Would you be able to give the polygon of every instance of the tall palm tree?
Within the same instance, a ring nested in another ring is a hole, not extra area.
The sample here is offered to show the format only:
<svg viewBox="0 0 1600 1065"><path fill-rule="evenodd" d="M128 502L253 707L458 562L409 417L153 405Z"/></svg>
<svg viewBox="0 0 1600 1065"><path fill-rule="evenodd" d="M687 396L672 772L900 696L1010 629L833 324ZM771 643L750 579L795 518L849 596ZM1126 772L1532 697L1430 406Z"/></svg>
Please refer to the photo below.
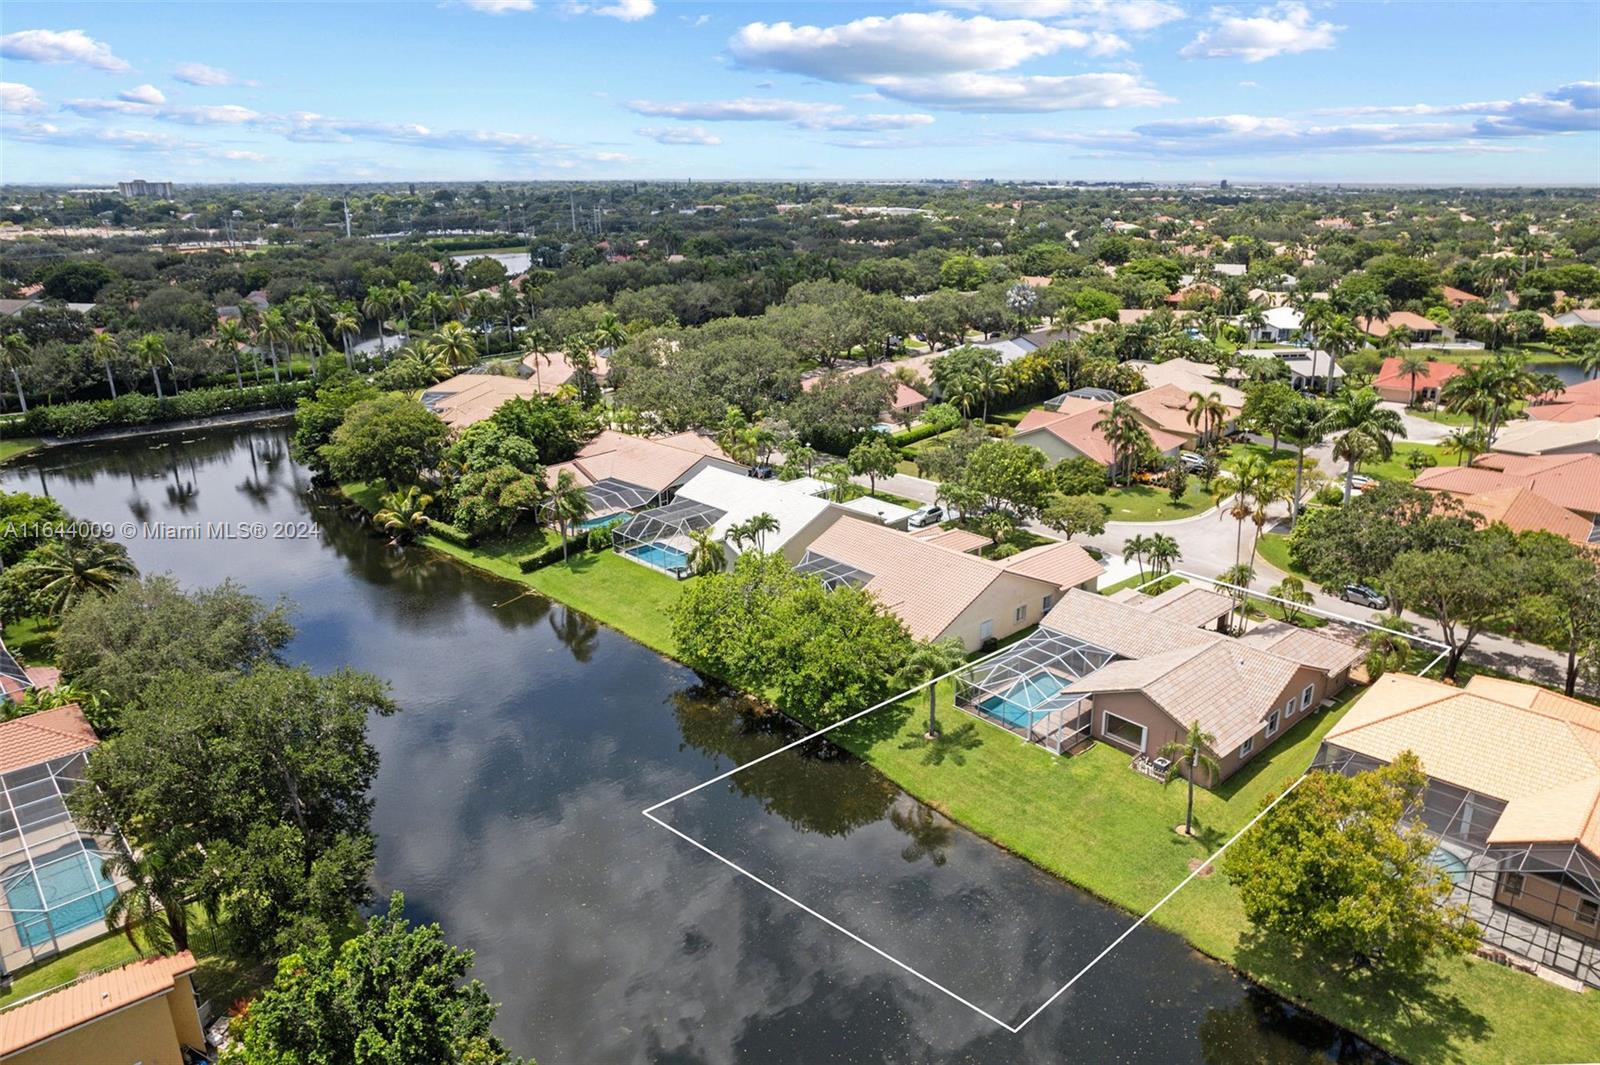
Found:
<svg viewBox="0 0 1600 1065"><path fill-rule="evenodd" d="M688 535L692 543L691 548L687 555L687 567L694 575L701 576L719 572L723 569L726 557L722 544L715 537L711 529L690 530Z"/></svg>
<svg viewBox="0 0 1600 1065"><path fill-rule="evenodd" d="M1123 557L1124 562L1136 560L1139 567L1141 584L1145 581L1145 557L1151 547L1151 539L1143 534L1136 534L1125 541Z"/></svg>
<svg viewBox="0 0 1600 1065"><path fill-rule="evenodd" d="M1184 835L1192 836L1195 778L1202 769L1214 780L1220 773L1220 765L1208 752L1216 742L1215 736L1204 731L1196 719L1191 723L1185 736L1181 739L1164 745L1160 750L1160 755L1172 760L1174 772L1177 767L1186 763L1188 767L1187 802Z"/></svg>
<svg viewBox="0 0 1600 1065"><path fill-rule="evenodd" d="M1291 505L1291 525L1298 521L1303 497L1305 454L1308 448L1319 446L1324 439L1326 414L1324 402L1314 397L1307 396L1302 398L1284 411L1281 419L1275 426L1281 437L1296 448L1295 480Z"/></svg>
<svg viewBox="0 0 1600 1065"><path fill-rule="evenodd" d="M928 719L927 738L935 738L940 734L936 714L938 685L932 681L958 668L966 659L965 647L958 638L949 637L935 643L918 642L913 648L902 667L902 676L907 687L926 684L928 695Z"/></svg>
<svg viewBox="0 0 1600 1065"><path fill-rule="evenodd" d="M1222 471L1212 483L1212 495L1214 503L1226 506L1225 513L1237 522L1235 565L1242 565L1242 533L1245 522L1254 516L1256 498L1270 476L1270 465L1261 455L1247 454L1232 469Z"/></svg>
<svg viewBox="0 0 1600 1065"><path fill-rule="evenodd" d="M341 304L332 316L331 327L341 341L347 368L354 369L354 362L352 348L352 339L360 336L360 323L354 305Z"/></svg>
<svg viewBox="0 0 1600 1065"><path fill-rule="evenodd" d="M40 547L34 555L40 586L38 594L48 616L59 619L80 602L90 598L109 594L124 581L138 576L138 571L122 545L108 541L77 538L50 541Z"/></svg>
<svg viewBox="0 0 1600 1065"><path fill-rule="evenodd" d="M277 349L280 342L287 348L294 338L294 327L279 309L274 308L267 311L263 316L258 332L259 337L267 342L269 357L272 366L275 384L281 382ZM293 380L292 360L289 370L290 381Z"/></svg>
<svg viewBox="0 0 1600 1065"><path fill-rule="evenodd" d="M149 370L158 399L165 398L157 368L168 359L165 339L159 334L151 333L138 338L129 346L142 365Z"/></svg>
<svg viewBox="0 0 1600 1065"><path fill-rule="evenodd" d="M1114 485L1124 466L1131 477L1134 462L1145 446L1152 443L1150 435L1138 418L1134 409L1126 400L1118 399L1109 404L1101 418L1096 422L1093 428L1102 434L1113 452L1112 480Z"/></svg>
<svg viewBox="0 0 1600 1065"><path fill-rule="evenodd" d="M1174 538L1164 533L1154 533L1149 538L1146 554L1153 576L1163 576L1170 572L1172 565L1182 559L1180 546Z"/></svg>
<svg viewBox="0 0 1600 1065"><path fill-rule="evenodd" d="M627 340L627 334L618 316L613 312L607 311L602 317L595 330L597 338L602 346L614 350L622 346Z"/></svg>
<svg viewBox="0 0 1600 1065"><path fill-rule="evenodd" d="M104 369L112 400L118 397L112 368L120 353L118 343L114 334L108 330L93 334L91 341L91 351L95 360L101 364Z"/></svg>
<svg viewBox="0 0 1600 1065"><path fill-rule="evenodd" d="M136 855L119 839L114 850L102 863L102 876L114 882L121 881L128 884L105 910L105 923L109 930L121 929L136 952L144 953L137 934L142 934L146 945L157 954L175 953L189 948L187 900L184 896L178 862L169 860L153 849Z"/></svg>
<svg viewBox="0 0 1600 1065"><path fill-rule="evenodd" d="M438 330L441 319L448 318L450 312L448 302L438 291L429 291L419 302L417 308L419 312L429 318L431 329Z"/></svg>
<svg viewBox="0 0 1600 1065"><path fill-rule="evenodd" d="M240 346L247 341L248 337L239 321L230 319L220 323L215 333L214 342L216 346L229 352L235 372L237 388L243 389L242 372L239 363L238 354Z"/></svg>
<svg viewBox="0 0 1600 1065"><path fill-rule="evenodd" d="M1590 379L1600 377L1600 343L1590 343L1577 354L1576 362L1581 371Z"/></svg>
<svg viewBox="0 0 1600 1065"><path fill-rule="evenodd" d="M1240 563L1222 572L1217 579L1223 585L1230 586L1229 594L1234 601L1234 610L1239 614L1240 620L1239 628L1243 627L1245 616L1245 608L1249 595L1249 589L1256 577L1256 571L1248 564Z"/></svg>
<svg viewBox="0 0 1600 1065"><path fill-rule="evenodd" d="M21 411L26 414L28 408L19 372L19 368L26 360L31 348L27 338L19 332L7 333L0 342L0 360L10 374L14 383Z"/></svg>
<svg viewBox="0 0 1600 1065"><path fill-rule="evenodd" d="M418 304L422 296L415 284L407 280L399 280L390 291L395 310L403 317L409 318L411 312Z"/></svg>
<svg viewBox="0 0 1600 1065"><path fill-rule="evenodd" d="M1335 445L1335 457L1347 463L1344 493L1345 503L1352 497L1354 470L1362 458L1372 454L1388 459L1393 454L1393 438L1406 436L1405 426L1399 412L1383 407L1377 393L1370 389L1347 389L1333 400L1328 409L1327 425L1330 430L1344 433Z"/></svg>
<svg viewBox="0 0 1600 1065"><path fill-rule="evenodd" d="M1215 391L1205 394L1193 390L1189 395L1187 421L1189 425L1199 431L1201 444L1216 437L1221 426L1228 416L1229 409L1222 400L1219 392Z"/></svg>
<svg viewBox="0 0 1600 1065"><path fill-rule="evenodd" d="M1327 321L1322 328L1318 338L1320 347L1328 354L1329 365L1325 391L1330 395L1334 392L1335 369L1340 359L1348 355L1361 345L1364 336L1347 317L1336 315Z"/></svg>
<svg viewBox="0 0 1600 1065"><path fill-rule="evenodd" d="M382 286L376 286L369 289L361 305L361 312L377 324L380 356L386 356L386 340L384 330L384 319L394 311L395 302L392 290Z"/></svg>
<svg viewBox="0 0 1600 1065"><path fill-rule="evenodd" d="M983 422L987 422L990 401L992 397L1001 394L1005 391L1006 379L1002 368L998 362L993 360L984 360L978 362L972 369L972 380L981 395L983 404Z"/></svg>
<svg viewBox="0 0 1600 1065"><path fill-rule="evenodd" d="M432 338L432 345L435 351L453 367L469 366L477 360L478 352L475 338L460 322L450 321L436 331Z"/></svg>
<svg viewBox="0 0 1600 1065"><path fill-rule="evenodd" d="M429 526L430 520L425 511L433 503L433 497L422 492L421 487L413 485L404 490L391 493L383 498L383 507L373 515L373 522L397 543L411 540Z"/></svg>
<svg viewBox="0 0 1600 1065"><path fill-rule="evenodd" d="M571 527L588 517L591 507L587 494L570 471L562 470L551 491L548 502L549 512L561 529L564 561L568 558Z"/></svg>
<svg viewBox="0 0 1600 1065"><path fill-rule="evenodd" d="M309 318L300 322L294 329L292 336L292 344L307 351L313 376L317 376L319 359L326 348L326 341L321 329Z"/></svg>
<svg viewBox="0 0 1600 1065"><path fill-rule="evenodd" d="M1482 430L1462 427L1452 431L1441 445L1442 450L1457 457L1457 466L1470 462L1478 455L1487 450L1488 446Z"/></svg>
<svg viewBox="0 0 1600 1065"><path fill-rule="evenodd" d="M1430 363L1426 353L1415 349L1408 349L1398 356L1398 371L1408 376L1409 384L1408 407L1414 406L1416 401L1416 380L1418 376L1428 372Z"/></svg>
<svg viewBox="0 0 1600 1065"><path fill-rule="evenodd" d="M768 512L761 512L751 517L745 524L746 531L754 542L758 553L764 552L764 538L769 533L777 533L781 527L777 518Z"/></svg>

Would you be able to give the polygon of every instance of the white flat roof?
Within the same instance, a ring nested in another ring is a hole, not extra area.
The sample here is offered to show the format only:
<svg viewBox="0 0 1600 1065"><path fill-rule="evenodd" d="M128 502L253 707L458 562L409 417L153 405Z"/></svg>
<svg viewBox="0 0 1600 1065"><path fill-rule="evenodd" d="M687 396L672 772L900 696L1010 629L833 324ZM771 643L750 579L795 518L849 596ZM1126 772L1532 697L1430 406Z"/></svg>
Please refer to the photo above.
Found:
<svg viewBox="0 0 1600 1065"><path fill-rule="evenodd" d="M913 509L867 496L864 496L841 504L844 508L858 514L870 517L885 525L893 524L906 519L917 512Z"/></svg>

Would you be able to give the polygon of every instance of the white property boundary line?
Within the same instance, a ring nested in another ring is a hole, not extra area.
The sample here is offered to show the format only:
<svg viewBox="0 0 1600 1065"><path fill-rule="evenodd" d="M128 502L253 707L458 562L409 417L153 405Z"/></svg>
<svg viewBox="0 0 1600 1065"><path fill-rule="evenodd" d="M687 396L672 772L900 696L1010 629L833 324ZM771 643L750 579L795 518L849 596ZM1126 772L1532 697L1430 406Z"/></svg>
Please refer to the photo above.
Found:
<svg viewBox="0 0 1600 1065"><path fill-rule="evenodd" d="M1306 779L1309 770L1298 777L1234 835L1229 838L1156 903L1028 1015L1016 1026L1005 1022L914 967L877 946L656 816L656 811L749 768L883 708L896 703L1004 652L1009 648L1003 647L795 740L649 806L641 811L646 818L757 884L1010 1033L1017 1034L1056 1001L1207 868L1213 867L1222 854ZM1298 604L1185 571L1175 570L1161 576L1174 575L1292 606L1321 617L1377 631L1381 626ZM1426 669L1430 669L1450 650L1447 645L1426 637L1405 637L1443 650Z"/></svg>

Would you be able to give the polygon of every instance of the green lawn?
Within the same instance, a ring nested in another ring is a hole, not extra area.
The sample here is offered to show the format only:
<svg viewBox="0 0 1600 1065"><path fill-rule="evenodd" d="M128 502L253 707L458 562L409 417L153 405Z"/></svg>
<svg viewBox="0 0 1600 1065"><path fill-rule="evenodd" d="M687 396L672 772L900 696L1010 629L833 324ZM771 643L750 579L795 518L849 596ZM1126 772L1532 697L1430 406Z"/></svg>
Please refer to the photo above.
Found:
<svg viewBox="0 0 1600 1065"><path fill-rule="evenodd" d="M1143 574L1138 574L1100 590L1099 594L1109 596L1128 588L1133 588L1152 580L1152 576L1147 572ZM1169 575L1151 584L1143 592L1148 595L1156 595L1188 582L1181 576Z"/></svg>
<svg viewBox="0 0 1600 1065"><path fill-rule="evenodd" d="M1129 756L1101 743L1077 757L1059 758L998 728L954 712L946 684L943 739L931 745L923 740L919 698L847 727L839 739L924 802L1036 864L1133 913L1143 913L1190 872L1189 861L1203 858L1250 820L1263 801L1300 775L1343 707L1302 720L1270 752L1214 792L1196 790L1197 839L1187 839L1171 831L1183 819L1185 790L1181 783L1165 787L1129 770ZM1280 945L1253 942L1234 890L1221 873L1197 879L1152 918L1215 958L1241 967L1262 983L1415 1061L1496 1062L1594 1060L1600 1053L1600 996L1575 994L1483 961L1439 963L1426 980L1403 982L1342 974Z"/></svg>
<svg viewBox="0 0 1600 1065"><path fill-rule="evenodd" d="M1389 459L1379 462L1371 461L1362 463L1357 472L1382 480L1391 480L1409 483L1417 476L1405 463L1407 456L1413 453L1421 453L1432 457L1436 464L1448 464L1452 460L1438 447L1433 445L1399 442L1394 445L1393 454ZM1334 481L1343 487L1343 468L1342 463L1334 473Z"/></svg>
<svg viewBox="0 0 1600 1065"><path fill-rule="evenodd" d="M19 457L35 450L41 446L41 441L36 438L26 438L0 439L0 463Z"/></svg>
<svg viewBox="0 0 1600 1065"><path fill-rule="evenodd" d="M1096 498L1110 507L1109 520L1124 522L1154 522L1175 520L1194 516L1207 512L1215 505L1197 477L1191 477L1181 500L1176 505L1171 501L1165 488L1141 485L1112 488Z"/></svg>
<svg viewBox="0 0 1600 1065"><path fill-rule="evenodd" d="M1300 577L1304 580L1310 580L1307 575L1293 566L1289 558L1288 538L1287 534L1265 533L1261 538L1257 551L1258 557L1282 572Z"/></svg>
<svg viewBox="0 0 1600 1065"><path fill-rule="evenodd" d="M4 626L3 637L6 647L27 665L53 665L55 660L54 640L57 626L53 621L38 616L29 616L8 621Z"/></svg>

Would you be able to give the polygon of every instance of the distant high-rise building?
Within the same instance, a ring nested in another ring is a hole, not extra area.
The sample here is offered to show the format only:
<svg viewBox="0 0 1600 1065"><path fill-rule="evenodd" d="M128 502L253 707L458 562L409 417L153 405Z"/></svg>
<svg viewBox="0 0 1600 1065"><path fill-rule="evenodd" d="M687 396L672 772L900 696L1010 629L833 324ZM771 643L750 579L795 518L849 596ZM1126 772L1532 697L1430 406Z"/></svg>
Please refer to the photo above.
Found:
<svg viewBox="0 0 1600 1065"><path fill-rule="evenodd" d="M147 181L143 179L118 183L118 192L126 198L173 199L173 186L171 182L153 181Z"/></svg>
<svg viewBox="0 0 1600 1065"><path fill-rule="evenodd" d="M1222 179L1219 184L1220 189L1227 189L1231 186L1227 179Z"/></svg>

